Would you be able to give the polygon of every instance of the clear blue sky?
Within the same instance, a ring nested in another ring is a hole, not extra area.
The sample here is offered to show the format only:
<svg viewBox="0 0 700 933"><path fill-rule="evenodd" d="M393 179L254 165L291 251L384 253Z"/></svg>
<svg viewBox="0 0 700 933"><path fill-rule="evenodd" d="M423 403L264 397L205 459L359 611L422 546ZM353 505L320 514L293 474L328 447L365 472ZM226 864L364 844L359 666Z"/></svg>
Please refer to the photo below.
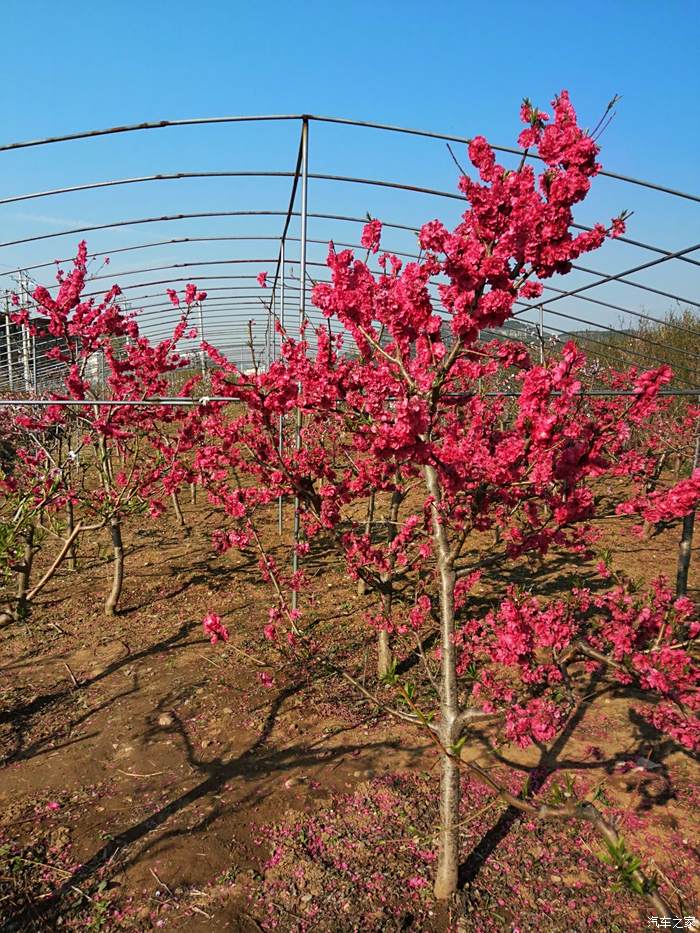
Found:
<svg viewBox="0 0 700 933"><path fill-rule="evenodd" d="M622 95L617 116L603 138L605 168L697 192L700 161L698 0L617 0L580 5L534 2L344 3L157 2L152 0L93 3L4 0L1 76L1 143L122 123L206 115L308 112L382 121L466 135L482 132L495 142L513 144L518 131L517 112L523 95L544 106L560 88L568 88L584 123L593 124L613 93ZM275 126L163 131L0 154L0 196L62 185L164 171L211 169L292 168L296 152L295 128ZM95 222L169 211L263 206L282 207L288 196L288 182L161 183L0 206L2 240L81 221ZM312 127L311 170L381 177L453 189L455 170L443 146L338 129ZM580 219L606 218L624 208L636 210L630 234L673 250L690 244L700 228L697 205L651 195L603 181ZM435 217L439 206L418 199L355 188L341 192L319 181L311 186L312 207L366 212L412 223ZM235 224L193 224L91 235L90 248L105 249L172 236L232 232ZM5 249L0 255L0 269L70 253L75 236L30 247ZM698 271L689 266L673 271L663 268L644 280L697 297ZM183 248L139 254L139 264L191 259L194 253ZM589 263L610 269L642 257L622 247ZM613 293L634 307L664 308L628 288ZM279 222L251 222L240 230L276 232ZM113 262L115 271L134 267L133 257ZM332 231L319 222L314 231L322 239ZM455 208L447 202L443 213L452 218Z"/></svg>

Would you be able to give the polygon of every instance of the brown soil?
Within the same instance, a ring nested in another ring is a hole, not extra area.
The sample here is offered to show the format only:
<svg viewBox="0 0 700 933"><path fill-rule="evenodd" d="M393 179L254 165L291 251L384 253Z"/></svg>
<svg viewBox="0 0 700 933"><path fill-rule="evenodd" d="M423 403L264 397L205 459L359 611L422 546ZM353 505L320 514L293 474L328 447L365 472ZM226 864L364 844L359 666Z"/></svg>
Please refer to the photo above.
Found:
<svg viewBox="0 0 700 933"><path fill-rule="evenodd" d="M187 538L168 520L133 519L127 530L127 576L120 616L105 620L101 608L111 572L105 542L84 544L79 573L62 572L43 593L28 626L1 629L0 711L0 922L7 931L65 929L279 930L528 929L528 903L539 930L583 929L584 902L614 878L592 855L587 869L565 858L548 869L563 911L570 899L568 921L547 917L536 902L546 880L538 876L538 847L601 850L594 837L561 835L522 842L529 859L517 868L525 900L516 902L498 867L526 828L499 804L486 812L465 835L465 901L444 911L436 907L424 882L395 874L385 878L387 905L396 905L395 922L361 902L336 906L357 887L333 888L345 868L294 849L285 826L327 818L341 850L347 838L364 853L360 876L368 871L366 827L351 823L360 795L375 807L392 775L426 775L430 785L397 785L391 792L407 795L404 810L377 818L401 850L405 872L411 871L403 842L422 820L434 820L433 802L418 805L435 781L435 752L426 736L378 715L341 680L312 677L291 662L273 671L274 657L260 635L270 602L252 557L212 554L209 535L218 522L202 508L182 503L191 532ZM568 772L585 788L600 783L602 800L617 817L630 848L644 855L645 868L658 871L663 892L686 916L700 912L697 761L646 726L630 708L630 696L598 682L565 736L546 752L501 747L497 760L477 745L469 753L491 768L510 761L520 782L535 765L547 772ZM319 596L311 612L320 642L326 629L342 634L340 651L373 688L373 643L358 621L364 599L327 559L315 554L308 561ZM644 580L675 569L676 531L638 542L614 519L602 523L617 566ZM637 929L648 912L642 900L626 893L598 902L597 930ZM591 570L554 562L537 571L524 566L512 577L535 580L535 592L549 593ZM200 622L210 609L222 615L232 634L228 644L209 645ZM272 520L264 534L281 562L286 559L287 540L278 541ZM305 866L305 883L288 884L294 866ZM267 863L277 844L288 846L275 864ZM266 688L258 676L274 672L274 687ZM649 770L635 761L640 755L660 766ZM416 902L409 912L399 909L411 897ZM322 913L309 909L327 898Z"/></svg>

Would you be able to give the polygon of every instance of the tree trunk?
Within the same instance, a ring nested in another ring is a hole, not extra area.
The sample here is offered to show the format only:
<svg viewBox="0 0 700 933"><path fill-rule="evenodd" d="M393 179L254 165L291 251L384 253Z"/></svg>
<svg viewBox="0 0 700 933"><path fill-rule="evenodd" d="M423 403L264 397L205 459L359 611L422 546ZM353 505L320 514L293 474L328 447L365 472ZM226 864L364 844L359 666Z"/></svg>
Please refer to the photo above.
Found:
<svg viewBox="0 0 700 933"><path fill-rule="evenodd" d="M113 576L112 588L105 605L105 614L108 616L115 616L122 589L124 565L124 555L120 520L114 516L110 522L110 529L112 541L114 557Z"/></svg>
<svg viewBox="0 0 700 933"><path fill-rule="evenodd" d="M390 643L389 633L385 630L381 630L378 635L377 652L378 650L377 669L377 674L380 679L387 675L391 670L393 662L393 656Z"/></svg>
<svg viewBox="0 0 700 933"><path fill-rule="evenodd" d="M377 650L378 654L377 671L378 678L381 679L391 672L393 664L393 653L391 647L389 632L383 630L379 632ZM381 581L384 587L382 594L383 611L386 618L391 618L393 603L393 587L394 557L390 556L390 569L381 575ZM400 491L396 490L392 494L389 515L387 522L387 541L390 546L396 536L399 510L404 497Z"/></svg>
<svg viewBox="0 0 700 933"><path fill-rule="evenodd" d="M365 524L365 533L367 537L371 538L375 501L375 492L372 491L369 498L368 505L367 516ZM367 586L364 580L360 578L357 583L357 596L365 596L367 592Z"/></svg>
<svg viewBox="0 0 700 933"><path fill-rule="evenodd" d="M23 561L19 568L18 572L16 606L16 615L19 620L23 620L27 613L28 607L27 598L34 556L34 537L35 529L33 525L29 525L25 534L25 541Z"/></svg>
<svg viewBox="0 0 700 933"><path fill-rule="evenodd" d="M67 522L67 536L70 537L74 530L74 513L73 504L69 499L66 504ZM68 553L67 564L69 571L75 571L77 568L77 561L76 548L74 543L72 543Z"/></svg>
<svg viewBox="0 0 700 933"><path fill-rule="evenodd" d="M659 458L652 474L645 486L645 494L648 496L656 490L659 480L668 456L668 451L664 451ZM645 541L650 537L657 527L655 523L644 520L642 536Z"/></svg>
<svg viewBox="0 0 700 933"><path fill-rule="evenodd" d="M171 495L171 497L174 509L178 524L181 528L185 529L187 528L178 497L177 493L174 489Z"/></svg>
<svg viewBox="0 0 700 933"><path fill-rule="evenodd" d="M25 547L24 560L19 570L15 613L8 611L0 612L0 623L5 623L14 619L21 619L27 615L29 606L44 587L52 578L69 553L77 537L84 530L80 521L71 531L50 567L46 571L41 579L29 590L35 550L34 541L34 526L31 526L25 537Z"/></svg>
<svg viewBox="0 0 700 933"><path fill-rule="evenodd" d="M676 597L686 596L687 592L689 567L690 563L695 519L695 510L684 517L683 522L681 539L679 543L679 552L676 582Z"/></svg>
<svg viewBox="0 0 700 933"><path fill-rule="evenodd" d="M683 459L682 455L679 451L675 456L674 473L676 482L678 482L681 476L682 469L683 463Z"/></svg>
<svg viewBox="0 0 700 933"><path fill-rule="evenodd" d="M192 505L195 505L197 500L196 483L190 483L190 500Z"/></svg>
<svg viewBox="0 0 700 933"><path fill-rule="evenodd" d="M458 888L459 862L459 832L458 828L460 796L459 767L457 760L454 755L443 755L440 792L440 820L438 865L434 885L434 894L437 900L446 900L454 895ZM440 737L444 744L445 738L444 732Z"/></svg>
<svg viewBox="0 0 700 933"><path fill-rule="evenodd" d="M677 568L676 589L676 597L686 596L688 581L688 574L691 557L695 517L695 509L684 517L683 522L681 539L679 545L679 555ZM697 424L696 431L694 454L691 469L691 475L700 465L700 424Z"/></svg>
<svg viewBox="0 0 700 933"><path fill-rule="evenodd" d="M440 796L440 821L438 862L434 891L436 899L448 899L457 891L459 864L459 811L460 797L459 764L451 750L457 741L456 728L458 705L455 646L454 593L456 578L447 535L440 514L441 492L436 469L427 465L424 469L427 489L433 500L432 508L433 538L440 579L441 669L440 698L440 740L443 750Z"/></svg>

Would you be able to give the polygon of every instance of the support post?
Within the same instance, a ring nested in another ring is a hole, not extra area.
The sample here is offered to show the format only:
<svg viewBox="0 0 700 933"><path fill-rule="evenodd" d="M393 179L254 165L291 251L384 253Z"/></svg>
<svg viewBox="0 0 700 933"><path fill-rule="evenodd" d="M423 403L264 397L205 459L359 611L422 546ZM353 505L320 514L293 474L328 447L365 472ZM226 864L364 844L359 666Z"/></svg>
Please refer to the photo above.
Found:
<svg viewBox="0 0 700 933"><path fill-rule="evenodd" d="M9 305L9 297L6 292L5 299L5 334L7 358L7 368L8 382L10 390L14 390L13 355Z"/></svg>
<svg viewBox="0 0 700 933"><path fill-rule="evenodd" d="M198 301L199 334L200 338L200 343L204 341L204 324L202 302ZM204 349L203 346L200 350L200 365L202 377L204 378L206 374L206 362Z"/></svg>
<svg viewBox="0 0 700 933"><path fill-rule="evenodd" d="M681 539L679 543L679 552L676 582L676 598L687 595L689 569L691 558L696 513L694 509L684 517L683 522ZM696 431L694 455L691 470L691 475L700 465L700 421L696 426Z"/></svg>
<svg viewBox="0 0 700 933"><path fill-rule="evenodd" d="M22 354L23 374L24 390L29 392L31 385L31 376L29 352L29 333L24 325L21 330ZM27 298L27 291L24 275L20 272L20 288L21 304L22 308L26 308L28 303Z"/></svg>
<svg viewBox="0 0 700 933"><path fill-rule="evenodd" d="M304 117L302 123L301 148L302 152L301 169L300 264L300 296L299 319L299 332L300 340L303 333L306 321L306 273L307 251L307 235L308 167L308 146L309 124L308 118ZM298 547L300 532L299 497L295 497L293 542L294 546L292 561L293 572L297 573L299 562ZM301 447L301 432L302 422L301 409L297 407L296 422L296 448L298 452ZM295 588L292 592L292 608L297 609L297 592Z"/></svg>
<svg viewBox="0 0 700 933"><path fill-rule="evenodd" d="M281 277L279 297L280 307L279 319L281 328L284 328L285 308L285 272L286 268L285 259L285 242L283 238L281 242L280 257L280 263ZM282 457L283 451L284 417L281 414L279 418L278 439L278 449L280 457ZM278 497L278 532L281 536L283 529L283 496ZM280 335L280 343L282 339Z"/></svg>
<svg viewBox="0 0 700 933"><path fill-rule="evenodd" d="M538 336L539 342L540 364L544 365L545 361L544 346L544 309L541 304L539 307L539 315Z"/></svg>
<svg viewBox="0 0 700 933"><path fill-rule="evenodd" d="M22 347L23 375L24 387L25 391L29 391L31 384L31 376L29 360L29 336L26 328L22 328Z"/></svg>

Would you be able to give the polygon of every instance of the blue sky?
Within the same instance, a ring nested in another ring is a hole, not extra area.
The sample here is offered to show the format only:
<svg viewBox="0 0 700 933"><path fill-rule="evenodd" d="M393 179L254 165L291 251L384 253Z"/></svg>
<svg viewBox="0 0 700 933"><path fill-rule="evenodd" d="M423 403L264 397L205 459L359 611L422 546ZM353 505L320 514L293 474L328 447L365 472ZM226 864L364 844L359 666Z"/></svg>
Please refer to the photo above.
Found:
<svg viewBox="0 0 700 933"><path fill-rule="evenodd" d="M208 115L310 112L414 126L467 136L482 132L495 143L513 144L518 133L518 104L525 94L544 106L560 88L568 88L584 124L594 124L612 94L621 94L617 116L602 139L604 167L697 193L700 144L697 3L680 0L567 4L507 2L475 3L329 3L147 2L66 3L4 0L0 139L1 143L124 123ZM0 154L0 197L89 181L181 170L293 169L298 128L285 124L156 131ZM2 240L88 223L201 209L285 208L289 180L241 179L150 184L0 205ZM397 180L454 190L455 169L443 144L313 125L310 154L311 170ZM579 218L584 222L608 218L623 208L635 210L629 234L672 250L691 244L698 231L698 205L601 180ZM375 215L413 224L439 216L455 218L455 204L356 187L342 189L319 181L310 185L311 210ZM88 246L106 250L171 237L279 232L280 219L233 219L93 233ZM1 250L0 270L71 253L77 236ZM113 271L204 258L204 247L166 247L113 260ZM668 264L638 279L689 297L697 296L698 267ZM589 266L610 270L650 257L618 244L591 258ZM669 305L620 286L608 293L623 304L660 313ZM206 257L251 256L251 249L270 259L272 245L207 246ZM320 239L352 235L318 220L310 233ZM595 320L610 321L617 315L589 306L585 312ZM411 247L398 238L396 249Z"/></svg>

